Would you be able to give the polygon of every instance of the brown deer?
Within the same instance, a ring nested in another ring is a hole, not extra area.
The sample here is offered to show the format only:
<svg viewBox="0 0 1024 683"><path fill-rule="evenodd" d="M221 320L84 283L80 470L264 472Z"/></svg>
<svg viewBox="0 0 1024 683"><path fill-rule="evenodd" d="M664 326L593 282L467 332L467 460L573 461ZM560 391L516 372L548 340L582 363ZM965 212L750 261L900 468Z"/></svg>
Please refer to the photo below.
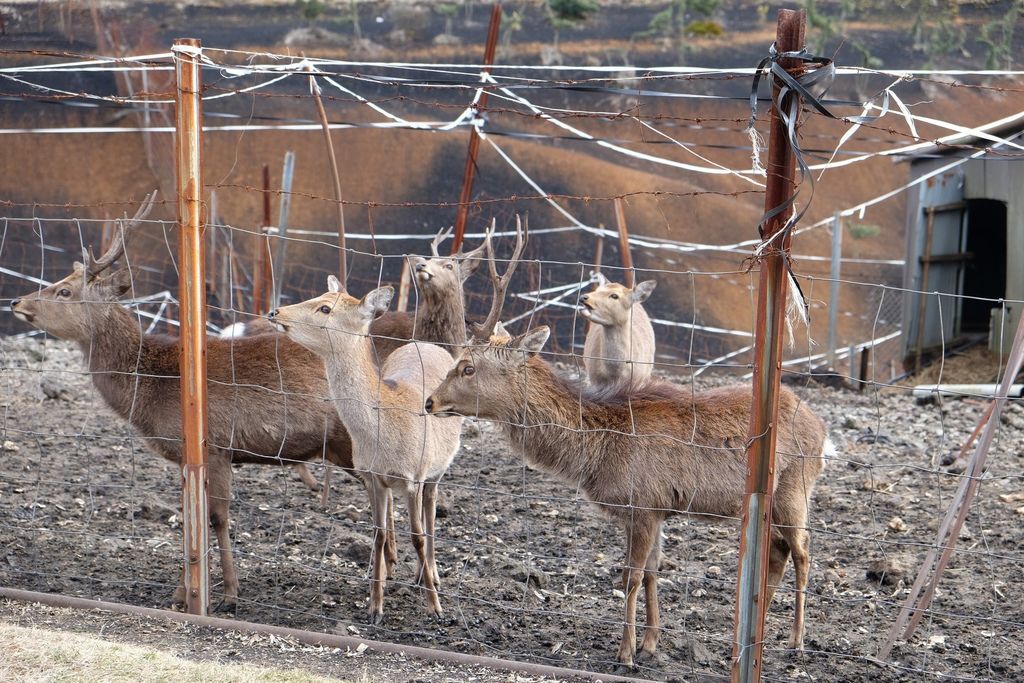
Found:
<svg viewBox="0 0 1024 683"><path fill-rule="evenodd" d="M468 253L458 252L448 257L440 256L438 248L451 231L438 232L431 244L432 257L411 257L413 276L420 298L415 313L391 312L378 319L374 325L375 345L381 357L385 358L396 348L414 340L440 345L454 357L467 340L464 295L464 283L477 269L485 249L484 244ZM493 221L489 233L495 229Z"/></svg>
<svg viewBox="0 0 1024 683"><path fill-rule="evenodd" d="M744 492L751 395L750 387L729 387L695 394L657 378L631 391L593 389L561 377L537 355L550 334L546 326L512 339L501 326L487 342L476 340L464 349L446 378L426 402L426 411L436 415L476 416L499 423L512 445L524 455L527 463L579 489L599 510L626 527L626 565L622 573L627 609L617 661L632 666L636 649L636 611L639 588L643 585L646 601L646 626L640 650L649 657L655 653L660 629L656 574L659 562L661 529L666 518L677 511L708 520L740 516ZM768 581L768 604L784 573L787 558L792 556L796 579L796 598L790 647L802 648L804 625L804 597L809 571L809 535L806 528L809 500L827 454L834 452L822 421L788 389L782 389L779 406L777 472Z"/></svg>
<svg viewBox="0 0 1024 683"><path fill-rule="evenodd" d="M224 328L217 336L222 339L230 339L255 336L262 334L278 334L277 328L265 318L257 317L250 320L234 323ZM321 484L314 478L305 462L297 462L292 465L296 473L307 488L314 492L321 491Z"/></svg>
<svg viewBox="0 0 1024 683"><path fill-rule="evenodd" d="M368 335L371 321L389 306L394 292L390 285L372 291L360 300L345 294L338 279L330 276L326 295L271 311L269 316L291 339L323 357L326 366L332 400L353 441L353 465L367 486L377 532L371 554L371 587L368 616L374 625L383 619L385 510L389 492L393 489L406 493L412 538L418 559L417 580L425 588L428 613L440 615L442 611L437 591L439 579L433 549L437 484L450 465L459 446L461 420L447 422L422 414L423 399L440 383L453 361L452 356L439 346L414 341L393 351L380 368L375 361L372 343Z"/></svg>
<svg viewBox="0 0 1024 683"><path fill-rule="evenodd" d="M229 532L229 508L232 480L231 462L280 465L323 458L348 470L352 467L351 442L333 407L324 400L329 390L321 358L276 332L234 339L208 338L207 349L209 411L208 420L208 487L210 523L216 533L224 580L223 600L216 609L234 611L237 602L238 581L233 563ZM139 321L117 301L132 288L132 274L127 268L104 274L124 252L126 236L142 222L152 207L154 192L130 221L122 222L109 249L98 259L83 249L83 259L66 278L10 303L15 316L58 338L77 342L86 359L93 383L109 407L134 427L152 451L173 462L180 462L182 441L179 372L179 339L165 335L143 334ZM387 556L389 569L396 560L392 523L388 523ZM179 605L184 602L184 588L180 580L171 602Z"/></svg>
<svg viewBox="0 0 1024 683"><path fill-rule="evenodd" d="M652 325L642 305L653 291L657 283L654 279L641 282L632 289L610 281L598 272L598 287L581 297L580 314L591 323L585 339L584 352L584 364L590 384L596 387L637 387L651 376L655 353L655 337Z"/></svg>

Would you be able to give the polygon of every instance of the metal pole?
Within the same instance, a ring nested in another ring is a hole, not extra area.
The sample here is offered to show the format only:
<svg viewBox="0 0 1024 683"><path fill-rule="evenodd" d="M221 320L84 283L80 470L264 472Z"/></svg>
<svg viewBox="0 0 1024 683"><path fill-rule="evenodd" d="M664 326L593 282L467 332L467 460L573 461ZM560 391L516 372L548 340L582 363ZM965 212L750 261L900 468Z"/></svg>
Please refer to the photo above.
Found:
<svg viewBox="0 0 1024 683"><path fill-rule="evenodd" d="M200 53L200 41L196 39L177 39L173 46L176 69L176 155L179 237L180 358L183 455L183 529L185 572L184 577L186 610L192 614L206 615L208 610L208 583L207 438L207 403L206 322L203 249L205 228L202 200L201 149L202 117Z"/></svg>
<svg viewBox="0 0 1024 683"><path fill-rule="evenodd" d="M279 207L279 215L277 227L277 244L276 253L273 257L272 273L274 282L274 289L270 305L273 310L280 306L280 298L283 287L287 244L286 235L290 210L291 196L294 174L295 154L291 151L286 151L283 164L281 201Z"/></svg>
<svg viewBox="0 0 1024 683"><path fill-rule="evenodd" d="M475 126L471 128L469 147L464 170L464 179L458 206L451 253L455 254L461 249L468 215L469 203L471 197L477 156L480 142L480 137ZM495 3L492 9L485 50L484 65L489 66L494 63L496 49L499 33L501 14L501 4ZM488 97L488 92L485 88L481 93L476 107L478 111L486 108ZM484 73L488 73L489 69L484 69Z"/></svg>
<svg viewBox="0 0 1024 683"><path fill-rule="evenodd" d="M624 268L624 276L626 288L633 288L635 280L635 273L633 269L633 264L627 226L624 211L624 205L621 197L615 197L614 204L619 237L621 257Z"/></svg>
<svg viewBox="0 0 1024 683"><path fill-rule="evenodd" d="M253 312L259 316L269 311L265 304L269 287L269 239L266 232L271 223L270 172L269 165L264 164L262 168L263 190L263 221L257 236L255 266L253 273Z"/></svg>
<svg viewBox="0 0 1024 683"><path fill-rule="evenodd" d="M409 258L404 258L402 264L396 308L397 312L405 312L407 309L409 294L411 283L411 272Z"/></svg>
<svg viewBox="0 0 1024 683"><path fill-rule="evenodd" d="M836 212L832 220L832 247L831 258L829 312L828 325L828 339L827 343L829 367L834 370L836 361L837 327L837 321L839 306L839 281L841 274L841 260L843 224L841 214Z"/></svg>
<svg viewBox="0 0 1024 683"><path fill-rule="evenodd" d="M484 656L384 641L376 641L354 636L303 630L293 628L215 617L201 617L172 611L106 601L78 598L63 595L0 587L0 598L63 608L97 611L163 620L167 622L219 629L231 632L270 635L296 641L308 645L339 649L343 651L393 654L428 662L437 662L449 665L480 667L525 674L531 677L558 680L599 680L609 683L656 683L647 679L551 666L532 662L505 660Z"/></svg>
<svg viewBox="0 0 1024 683"><path fill-rule="evenodd" d="M760 281L754 354L753 395L747 456L748 464L740 542L732 674L733 681L760 681L762 661L767 569L770 544L770 527L782 354L783 322L785 311L787 276L784 252L789 252L790 242L788 235L767 250L760 264ZM784 124L773 105L771 109L765 202L766 211L776 208L792 196L794 189L795 161ZM778 12L776 45L779 52L798 51L804 44L805 16L803 12L783 9ZM763 238L769 240L783 227L792 213L792 207L771 218L765 223ZM801 63L796 59L785 59L779 64L788 70L795 70ZM779 85L773 78L773 103L777 101Z"/></svg>

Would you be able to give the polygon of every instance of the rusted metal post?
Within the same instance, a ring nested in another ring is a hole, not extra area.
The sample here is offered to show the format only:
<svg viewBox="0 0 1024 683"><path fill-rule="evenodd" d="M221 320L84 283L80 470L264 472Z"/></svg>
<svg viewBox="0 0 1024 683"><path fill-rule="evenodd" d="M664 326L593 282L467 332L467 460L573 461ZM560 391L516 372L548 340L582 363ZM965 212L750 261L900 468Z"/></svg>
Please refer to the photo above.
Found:
<svg viewBox="0 0 1024 683"><path fill-rule="evenodd" d="M860 365L858 391L863 392L869 382L871 351L871 345L867 345L862 348L860 358Z"/></svg>
<svg viewBox="0 0 1024 683"><path fill-rule="evenodd" d="M480 139L476 127L472 127L464 172L464 179L459 201L455 223L454 236L451 253L455 254L461 248L464 236L473 184ZM485 50L484 65L491 66L494 61L500 26L501 14L501 4L495 3L492 9ZM477 111L487 108L488 92L485 88L481 93L476 106ZM485 73L490 71L484 68Z"/></svg>
<svg viewBox="0 0 1024 683"><path fill-rule="evenodd" d="M620 249L621 257L624 269L625 283L626 287L633 288L635 280L635 273L633 267L633 263L629 241L628 229L625 217L624 209L624 205L621 197L616 197L614 201L615 211L619 236Z"/></svg>
<svg viewBox="0 0 1024 683"><path fill-rule="evenodd" d="M760 681L763 650L766 584L770 542L770 527L778 420L777 416L781 374L783 327L787 286L786 253L790 247L790 239L788 235L767 249L760 264L760 281L754 351L753 398L747 454L747 479L741 529L732 672L733 681ZM784 204L794 193L795 161L784 124L773 105L771 109L765 202L766 212ZM779 52L798 51L804 44L805 17L803 12L783 9L778 12L776 45ZM793 211L791 207L765 221L762 237L767 241L783 228ZM783 59L779 65L788 70L795 70L801 63L795 59ZM772 101L777 101L779 84L773 77Z"/></svg>
<svg viewBox="0 0 1024 683"><path fill-rule="evenodd" d="M173 46L176 69L176 155L179 238L180 361L183 453L183 529L185 569L184 578L186 609L191 614L206 615L208 610L208 521L207 498L207 393L205 284L203 255L205 224L203 212L201 162L202 105L201 92L200 41L196 39L177 39Z"/></svg>

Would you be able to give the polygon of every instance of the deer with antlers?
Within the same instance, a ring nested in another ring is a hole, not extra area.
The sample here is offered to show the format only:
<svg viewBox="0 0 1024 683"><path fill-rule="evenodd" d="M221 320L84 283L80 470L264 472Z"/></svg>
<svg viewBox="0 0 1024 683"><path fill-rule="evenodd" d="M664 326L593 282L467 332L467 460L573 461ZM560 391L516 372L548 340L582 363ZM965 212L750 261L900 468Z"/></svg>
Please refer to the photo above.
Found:
<svg viewBox="0 0 1024 683"><path fill-rule="evenodd" d="M272 311L269 316L290 338L324 358L333 401L353 441L353 464L367 486L377 532L371 554L371 588L368 610L370 622L377 624L383 619L383 591L386 576L383 557L384 501L390 490L406 493L412 540L418 557L417 580L424 589L428 614L439 616L443 612L438 594L439 579L434 548L437 484L452 462L460 442L461 420L441 420L423 413L424 400L446 375L453 361L449 352L434 344L413 342L396 349L379 369L374 362L372 345L368 336L371 321L390 304L394 289L387 285L357 299L346 293L337 278L328 278L328 292L319 297ZM524 246L524 231L519 224L513 264L501 278L496 274L490 230L484 242L495 287L505 289Z"/></svg>
<svg viewBox="0 0 1024 683"><path fill-rule="evenodd" d="M320 357L276 332L232 339L208 338L207 346L209 414L208 419L208 478L209 514L219 548L224 582L223 599L216 609L233 611L237 603L238 581L234 567L229 534L229 507L232 483L232 462L280 465L323 458L350 471L352 466L351 441L333 407L323 399L330 393ZM138 228L152 209L155 193L151 194L131 220L120 221L112 243L99 259L83 249L83 262L74 264L73 272L60 281L11 302L13 315L56 337L76 342L86 358L93 383L109 407L133 426L153 452L173 462L181 462L182 427L180 403L179 339L164 335L143 333L137 319L118 302L132 287L132 275L128 267L105 274L125 252L125 238ZM389 510L385 551L388 569L396 562L393 525ZM180 581L170 601L177 606L184 603L184 587Z"/></svg>
<svg viewBox="0 0 1024 683"><path fill-rule="evenodd" d="M654 290L657 281L649 280L637 284L632 289L610 281L597 272L598 287L580 297L580 314L591 323L584 343L584 363L589 382L596 387L636 387L648 379L652 373L655 351L655 337L653 327L642 305Z"/></svg>
<svg viewBox="0 0 1024 683"><path fill-rule="evenodd" d="M564 378L538 356L550 333L546 326L512 338L499 323L492 330L482 326L425 405L427 413L440 416L475 416L496 422L527 462L576 488L602 512L625 527L627 559L622 573L626 604L623 633L617 656L621 665L632 666L636 652L636 614L639 589L643 586L646 602L646 624L640 653L653 657L660 633L657 581L662 526L669 515L678 512L709 520L740 516L745 486L747 433L750 419L751 391L746 385L695 393L656 378L632 390L621 387L594 389ZM802 647L804 627L804 599L810 563L807 525L810 496L827 456L835 452L822 421L790 391L784 388L780 395L775 490L768 581L768 603L791 556L796 578L794 620L789 643L794 648Z"/></svg>

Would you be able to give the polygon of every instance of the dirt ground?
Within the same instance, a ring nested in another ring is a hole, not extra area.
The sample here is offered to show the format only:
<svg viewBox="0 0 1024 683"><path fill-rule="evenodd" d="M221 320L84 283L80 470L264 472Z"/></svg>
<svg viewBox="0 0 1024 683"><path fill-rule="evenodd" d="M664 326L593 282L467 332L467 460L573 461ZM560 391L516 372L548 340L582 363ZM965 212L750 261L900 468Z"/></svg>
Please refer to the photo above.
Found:
<svg viewBox="0 0 1024 683"><path fill-rule="evenodd" d="M366 625L369 513L361 486L336 471L326 510L289 468L237 467L232 532L241 584L238 619L341 633L451 650L610 673L621 629L622 599L618 582L623 543L620 531L597 514L577 492L523 466L488 423L468 424L462 448L442 486L447 515L438 521L438 556L447 618L439 624L427 618L412 580L414 554L406 536L399 535L400 565L386 597L383 625ZM1024 578L1021 483L1024 460L1024 408L1010 405L990 453L989 468L935 601L911 642L897 645L890 665L879 665L874 659L960 478L940 466L970 434L984 406L968 400L916 406L906 390L851 392L807 385L796 389L826 419L840 454L820 478L811 511L812 557L805 653L785 651L793 604L791 571L768 615L765 670L767 679L910 681L930 679L1019 680L1024 676ZM176 467L150 454L93 392L77 349L56 341L1 339L0 344L0 583L10 587L158 607L170 596L177 578L180 552L179 482ZM679 516L667 526L660 589L664 633L658 658L637 669L637 676L669 680L711 680L729 675L739 525L693 523ZM129 617L102 617L0 604L0 619L112 634L206 656L263 660L246 637L222 633L204 641L193 627L136 624ZM475 674L403 667L369 658L358 663L381 680L471 680ZM326 652L308 659L321 674L356 675L331 668L345 654ZM875 573L880 560L890 568L881 585ZM211 561L214 590L219 590L219 561ZM697 389L725 380L700 376Z"/></svg>

